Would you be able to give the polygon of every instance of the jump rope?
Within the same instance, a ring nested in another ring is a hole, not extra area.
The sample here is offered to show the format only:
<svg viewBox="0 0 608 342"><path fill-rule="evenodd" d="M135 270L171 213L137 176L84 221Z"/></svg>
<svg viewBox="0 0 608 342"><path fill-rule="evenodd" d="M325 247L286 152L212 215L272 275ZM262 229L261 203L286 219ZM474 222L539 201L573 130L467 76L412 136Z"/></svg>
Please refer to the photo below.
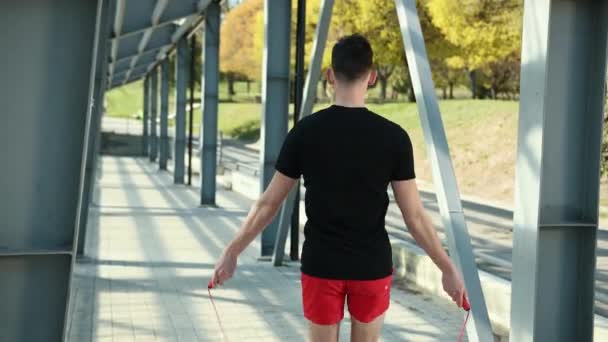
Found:
<svg viewBox="0 0 608 342"><path fill-rule="evenodd" d="M214 288L213 283L209 280L208 287L208 294L216 315L216 316L224 341L228 341L216 306L210 290ZM467 313L463 324L462 325L458 339L458 342L462 342L464 335L465 330L468 320L470 312L470 304L465 296L463 299L463 308Z"/></svg>

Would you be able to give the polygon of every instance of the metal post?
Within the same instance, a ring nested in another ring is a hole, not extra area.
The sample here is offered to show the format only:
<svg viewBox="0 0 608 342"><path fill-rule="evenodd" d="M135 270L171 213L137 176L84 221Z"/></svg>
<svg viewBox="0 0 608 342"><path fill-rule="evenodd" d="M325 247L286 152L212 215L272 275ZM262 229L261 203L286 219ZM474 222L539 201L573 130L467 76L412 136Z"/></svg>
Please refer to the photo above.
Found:
<svg viewBox="0 0 608 342"><path fill-rule="evenodd" d="M148 155L149 149L148 143L149 127L149 83L150 81L147 75L144 80L143 87L143 105L142 126L143 124L142 141L143 155Z"/></svg>
<svg viewBox="0 0 608 342"><path fill-rule="evenodd" d="M585 1L525 0L524 5L521 90L515 200L511 319L511 341L593 341L594 278L598 222L599 172L604 93L608 5L605 1Z"/></svg>
<svg viewBox="0 0 608 342"><path fill-rule="evenodd" d="M297 11L296 44L295 82L294 97L294 126L299 119L303 93L304 79L304 58L305 36L306 10L306 0L298 0ZM300 187L297 185L291 219L291 230L290 234L291 240L290 253L291 261L299 260L299 239L300 217L299 213L300 193Z"/></svg>
<svg viewBox="0 0 608 342"><path fill-rule="evenodd" d="M149 157L150 161L155 162L157 158L158 154L158 142L159 140L157 136L157 120L158 108L157 104L158 98L158 71L156 68L151 71L151 80L150 84L151 86L149 95L150 99L150 121L151 125L150 132L151 130L150 141L150 150Z"/></svg>
<svg viewBox="0 0 608 342"><path fill-rule="evenodd" d="M271 0L265 0L264 14L265 18L265 47L263 57L263 83L262 96L263 112L261 126L261 134L262 150L260 164L261 174L260 185L261 193L265 190L274 174L274 167L283 141L287 132L288 124L290 52L291 0ZM268 256L272 255L276 239L278 227L278 217L262 232L262 256Z"/></svg>
<svg viewBox="0 0 608 342"><path fill-rule="evenodd" d="M110 36L111 20L115 10L115 2L110 5L110 1L105 1L102 6L100 16L100 26L101 38L97 43L96 69L95 73L91 120L87 135L88 139L83 190L83 196L79 214L79 229L77 247L77 255L84 255L85 248L89 207L94 189L96 169L97 153L100 142L100 134L104 103L104 96L107 83L107 46L105 38Z"/></svg>
<svg viewBox="0 0 608 342"><path fill-rule="evenodd" d="M160 133L159 156L159 170L167 170L167 165L169 149L168 124L168 113L169 91L169 60L165 59L161 64L161 88L160 99L161 103L160 110Z"/></svg>
<svg viewBox="0 0 608 342"><path fill-rule="evenodd" d="M66 337L66 319L68 315L71 276L77 245L80 207L82 203L86 155L88 147L87 131L91 123L91 108L94 85L96 48L100 33L100 25L103 1L57 0L0 1L0 42L3 51L0 66L0 97L3 121L0 127L0 158L3 162L0 171L0 217L2 221L0 231L0 341L63 341Z"/></svg>
<svg viewBox="0 0 608 342"><path fill-rule="evenodd" d="M189 121L188 144L188 185L192 185L192 155L193 133L193 120L194 92L194 87L195 61L196 55L195 51L196 39L196 35L192 35L191 41L190 52L190 70L188 75L190 86L189 109Z"/></svg>
<svg viewBox="0 0 608 342"><path fill-rule="evenodd" d="M188 76L189 55L187 38L185 37L178 41L177 48L176 73L176 93L175 97L176 109L175 129L174 164L174 182L177 184L184 184L184 164L186 136L186 108L187 98Z"/></svg>
<svg viewBox="0 0 608 342"><path fill-rule="evenodd" d="M201 184L200 203L203 205L215 205L217 157L218 103L219 59L220 19L220 6L219 1L214 0L207 6L204 30L204 42L202 51L203 63L202 88L203 96L200 151L201 155Z"/></svg>
<svg viewBox="0 0 608 342"><path fill-rule="evenodd" d="M493 341L492 328L489 319L469 236L463 212L459 192L450 157L448 144L440 114L425 45L416 8L415 0L396 0L396 7L410 73L427 148L427 154L430 161L438 203L444 226L450 255L463 275L472 308L472 323L467 326L469 341Z"/></svg>
<svg viewBox="0 0 608 342"><path fill-rule="evenodd" d="M321 66L323 54L327 40L327 36L333 10L334 0L324 0L321 6L318 24L316 30L314 43L309 67L303 94L302 104L298 120L306 116L311 114L315 97L315 91L321 71ZM280 247L285 245L286 233L289 228L289 221L283 220L283 216L280 216L278 226L279 232L275 235L279 238L275 241L273 263L276 267L282 264L284 250ZM294 206L299 205L299 199L290 205ZM300 186L298 181L295 187L299 193Z"/></svg>

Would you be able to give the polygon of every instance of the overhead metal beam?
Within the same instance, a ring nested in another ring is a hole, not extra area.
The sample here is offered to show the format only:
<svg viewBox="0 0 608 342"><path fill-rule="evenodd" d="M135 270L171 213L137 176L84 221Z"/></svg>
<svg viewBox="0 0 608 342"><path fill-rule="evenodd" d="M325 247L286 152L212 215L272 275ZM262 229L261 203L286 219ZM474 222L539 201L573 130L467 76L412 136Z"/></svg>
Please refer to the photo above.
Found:
<svg viewBox="0 0 608 342"><path fill-rule="evenodd" d="M598 216L600 150L605 97L606 53L608 29L608 3L604 1L583 1L525 0L524 7L520 109L518 131L518 148L515 199L511 319L510 341L593 341L594 320L593 308Z"/></svg>
<svg viewBox="0 0 608 342"><path fill-rule="evenodd" d="M156 0L152 0L144 1L140 0L130 2L128 10L126 14L127 19L120 35L110 38L114 39L136 34L140 33L151 28L156 28L167 25L191 15L199 13L206 8L210 0L169 1L160 17L154 26L150 17L141 16L141 13L152 13ZM131 9L131 2L133 5Z"/></svg>
<svg viewBox="0 0 608 342"><path fill-rule="evenodd" d="M67 337L66 326L69 305L71 276L78 237L77 233L87 147L87 129L90 124L96 50L102 1L57 0L0 1L0 43L3 48L0 70L0 101L4 120L0 126L0 160L4 161L0 170L0 215L2 222L0 235L0 341L62 341ZM61 43L49 43L50 37Z"/></svg>
<svg viewBox="0 0 608 342"><path fill-rule="evenodd" d="M262 102L263 108L261 136L262 152L260 156L260 167L261 171L260 186L260 192L264 192L275 172L274 167L288 128L289 98L290 48L291 16L291 0L265 0L264 5L265 39L265 45L263 57L263 81ZM279 217L275 217L272 222L261 234L262 246L261 250L262 256L271 256L274 249L278 230Z"/></svg>
<svg viewBox="0 0 608 342"><path fill-rule="evenodd" d="M427 155L430 161L438 204L445 230L447 243L451 257L463 275L464 280L471 304L472 318L472 323L467 326L469 341L492 341L493 337L491 324L489 319L469 236L449 151L449 147L440 113L424 40L416 7L416 0L396 0L395 2L409 69L427 149Z"/></svg>
<svg viewBox="0 0 608 342"><path fill-rule="evenodd" d="M135 55L136 59L144 50L150 50L159 49L172 43L171 38L176 30L175 25L168 25L153 31L147 31L144 33L139 35L126 37L118 40L119 49L115 59L116 60Z"/></svg>
<svg viewBox="0 0 608 342"><path fill-rule="evenodd" d="M115 79L114 82L107 88L111 89L119 87L133 82L139 81L144 78L147 74L149 74L147 70L143 70L138 73L130 76L129 78L125 80L124 78L119 79Z"/></svg>
<svg viewBox="0 0 608 342"><path fill-rule="evenodd" d="M186 128L186 116L187 90L190 76L188 70L191 56L189 50L188 41L186 37L182 37L179 41L177 46L176 73L175 114L176 112L175 126L174 162L174 183L179 184L184 184L185 164Z"/></svg>
<svg viewBox="0 0 608 342"><path fill-rule="evenodd" d="M200 147L201 177L200 203L204 205L215 205L217 156L218 112L219 56L220 28L220 8L219 1L214 0L209 5L206 12L202 53L203 66L202 85L202 111L201 124L202 130Z"/></svg>
<svg viewBox="0 0 608 342"><path fill-rule="evenodd" d="M160 110L160 124L159 169L162 170L167 170L167 165L169 150L168 123L168 113L169 91L169 60L165 59L161 65L161 86L160 99L161 103Z"/></svg>
<svg viewBox="0 0 608 342"><path fill-rule="evenodd" d="M139 57L136 64L132 66L133 56L128 57L115 62L114 65L114 73L119 74L127 71L130 69L137 69L143 66L148 66L152 63L156 61L156 56L158 52L162 49L162 47L157 49L149 50L144 51Z"/></svg>

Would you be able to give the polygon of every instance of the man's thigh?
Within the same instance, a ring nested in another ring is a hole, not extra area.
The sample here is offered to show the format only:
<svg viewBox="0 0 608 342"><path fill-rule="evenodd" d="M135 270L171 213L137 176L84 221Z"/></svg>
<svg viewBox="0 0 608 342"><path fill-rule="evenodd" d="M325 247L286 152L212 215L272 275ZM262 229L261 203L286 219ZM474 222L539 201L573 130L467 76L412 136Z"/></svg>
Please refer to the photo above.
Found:
<svg viewBox="0 0 608 342"><path fill-rule="evenodd" d="M364 323L359 321L355 318L351 316L351 342L375 342L379 340L381 330L384 320L385 312L368 323Z"/></svg>

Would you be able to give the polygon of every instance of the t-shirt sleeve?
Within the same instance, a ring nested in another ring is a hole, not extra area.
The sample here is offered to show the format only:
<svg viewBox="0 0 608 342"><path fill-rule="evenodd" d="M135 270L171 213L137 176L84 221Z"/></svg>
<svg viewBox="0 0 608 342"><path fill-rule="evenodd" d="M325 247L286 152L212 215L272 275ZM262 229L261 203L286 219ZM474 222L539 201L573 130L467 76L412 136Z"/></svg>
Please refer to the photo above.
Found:
<svg viewBox="0 0 608 342"><path fill-rule="evenodd" d="M297 180L302 174L300 162L300 131L296 125L288 133L281 148L275 167L276 170L289 177Z"/></svg>
<svg viewBox="0 0 608 342"><path fill-rule="evenodd" d="M403 129L399 129L395 139L395 148L393 168L391 176L391 180L407 180L415 178L413 149L411 141L407 133Z"/></svg>

